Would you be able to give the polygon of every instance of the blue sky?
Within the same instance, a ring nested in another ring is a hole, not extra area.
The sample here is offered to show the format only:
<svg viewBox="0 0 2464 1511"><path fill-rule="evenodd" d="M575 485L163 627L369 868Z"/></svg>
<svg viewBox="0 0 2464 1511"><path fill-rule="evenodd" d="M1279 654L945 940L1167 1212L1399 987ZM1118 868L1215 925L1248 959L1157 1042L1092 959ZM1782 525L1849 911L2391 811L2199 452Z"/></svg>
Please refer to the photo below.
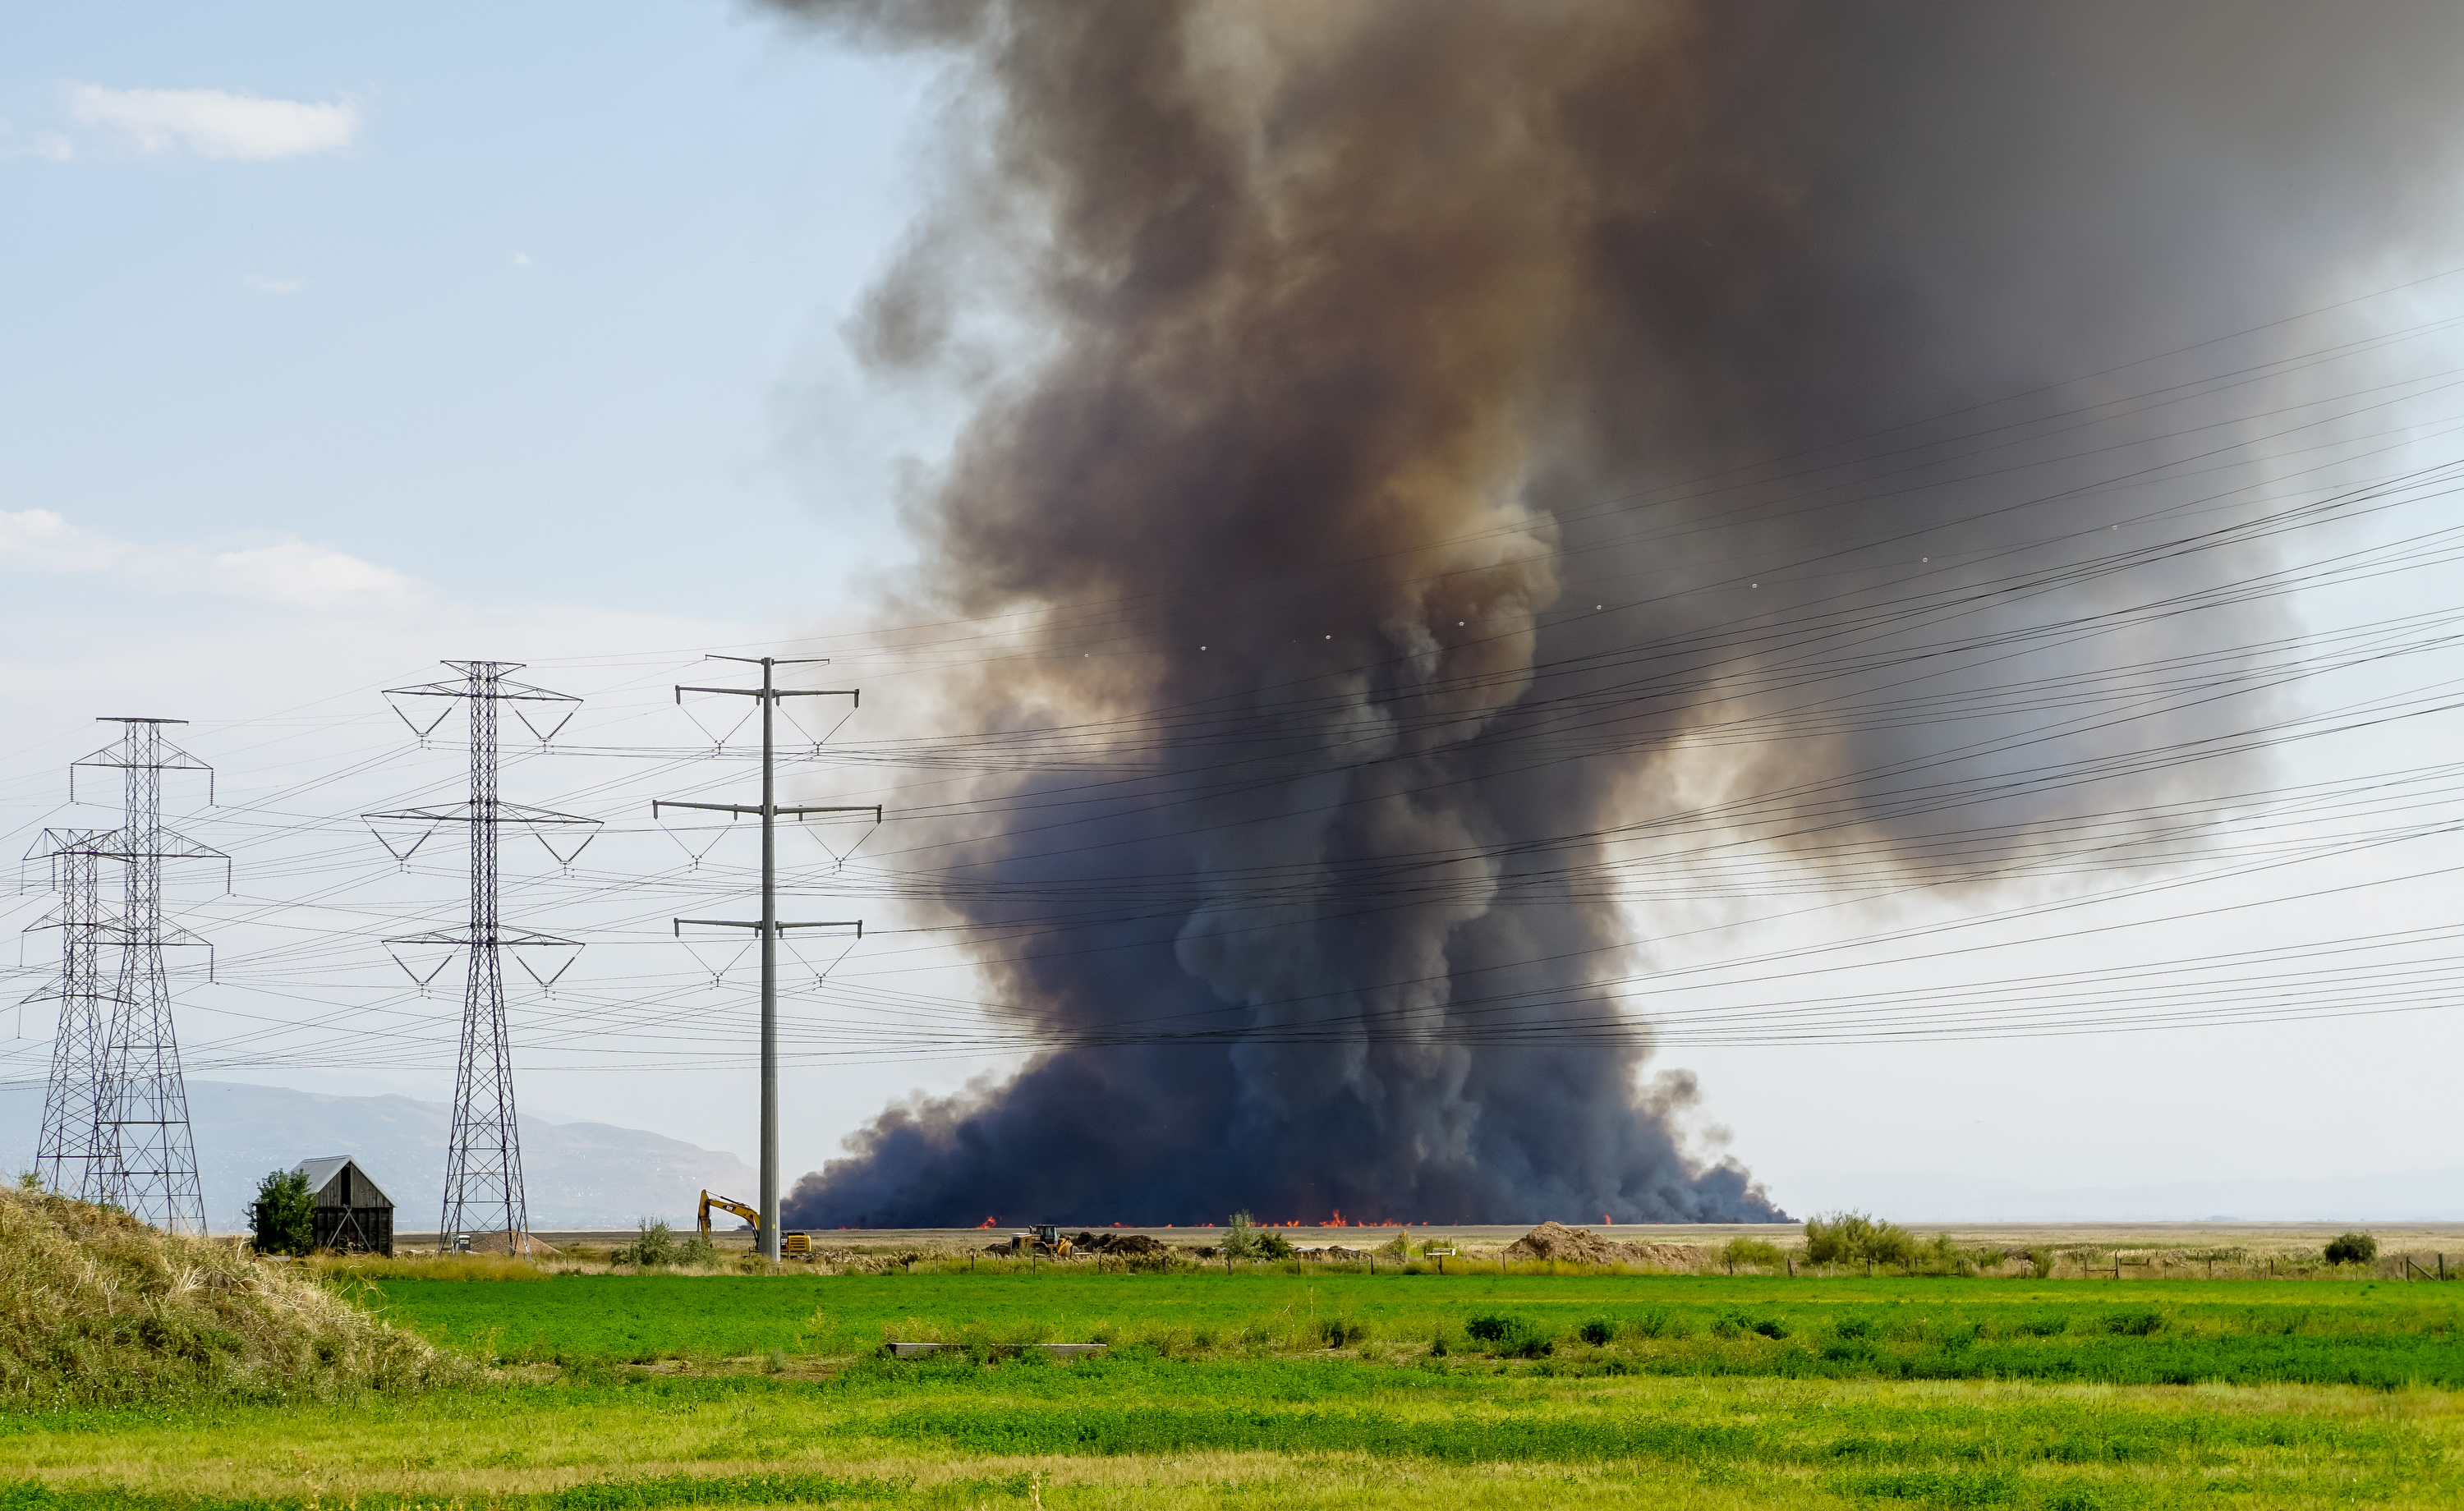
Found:
<svg viewBox="0 0 2464 1511"><path fill-rule="evenodd" d="M0 101L12 156L0 165L8 363L0 367L0 495L127 539L289 535L384 563L458 595L634 604L702 614L794 613L822 582L899 551L882 497L913 416L846 382L835 331L849 299L901 231L928 73L833 55L724 5L629 6L12 8ZM207 158L185 142L147 150L130 131L77 119L75 88L212 90L341 106L356 118L348 145L257 161ZM837 441L815 466L817 431Z"/></svg>

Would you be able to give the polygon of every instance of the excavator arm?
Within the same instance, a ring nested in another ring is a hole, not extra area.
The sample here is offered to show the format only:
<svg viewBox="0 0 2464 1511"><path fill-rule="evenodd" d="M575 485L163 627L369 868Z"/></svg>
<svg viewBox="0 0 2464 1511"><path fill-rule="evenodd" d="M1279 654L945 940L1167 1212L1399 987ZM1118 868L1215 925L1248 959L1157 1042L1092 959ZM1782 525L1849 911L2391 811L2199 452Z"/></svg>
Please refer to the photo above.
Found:
<svg viewBox="0 0 2464 1511"><path fill-rule="evenodd" d="M701 1193L698 1213L698 1231L706 1236L712 1231L712 1210L716 1208L738 1216L759 1230L760 1218L758 1211L746 1205L713 1193L706 1190Z"/></svg>

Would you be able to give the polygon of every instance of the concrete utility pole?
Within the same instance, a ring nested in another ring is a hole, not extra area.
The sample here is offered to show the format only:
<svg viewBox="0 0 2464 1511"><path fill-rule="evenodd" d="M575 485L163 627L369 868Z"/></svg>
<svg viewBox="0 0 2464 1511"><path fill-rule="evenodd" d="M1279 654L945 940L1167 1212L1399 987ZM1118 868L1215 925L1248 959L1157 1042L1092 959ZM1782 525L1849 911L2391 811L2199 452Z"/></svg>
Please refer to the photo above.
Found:
<svg viewBox="0 0 2464 1511"><path fill-rule="evenodd" d="M763 679L759 689L677 686L677 703L687 691L757 698L761 708L761 800L758 806L659 799L652 802L654 821L663 807L758 815L761 821L760 915L758 920L682 918L672 921L679 938L685 926L755 929L760 940L759 1223L756 1246L761 1257L775 1262L781 1258L781 1172L777 1041L777 941L789 929L853 928L862 938L862 920L786 922L778 919L775 821L781 815L871 813L877 824L883 813L880 805L781 806L775 800L774 715L779 701L792 696L861 696L857 690L779 690L775 685L775 668L784 665L827 665L826 658L780 659L718 656L710 658L760 666Z"/></svg>

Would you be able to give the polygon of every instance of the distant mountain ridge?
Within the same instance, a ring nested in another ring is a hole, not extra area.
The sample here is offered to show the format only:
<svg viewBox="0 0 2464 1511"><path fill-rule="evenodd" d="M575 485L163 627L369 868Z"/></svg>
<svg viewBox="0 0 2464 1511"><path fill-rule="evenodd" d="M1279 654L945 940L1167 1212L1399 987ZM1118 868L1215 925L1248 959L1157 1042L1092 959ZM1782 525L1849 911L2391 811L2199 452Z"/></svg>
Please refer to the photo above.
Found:
<svg viewBox="0 0 2464 1511"><path fill-rule="evenodd" d="M187 1084L209 1224L214 1231L237 1231L263 1174L313 1156L349 1154L396 1202L398 1231L431 1231L439 1218L451 1106L402 1096L340 1096L252 1084L192 1080ZM646 1131L599 1123L554 1123L524 1117L520 1128L530 1221L535 1229L626 1226L644 1216L689 1222L703 1188L750 1200L757 1176L737 1156ZM32 1169L40 1123L42 1087L0 1087L0 1155L11 1172Z"/></svg>

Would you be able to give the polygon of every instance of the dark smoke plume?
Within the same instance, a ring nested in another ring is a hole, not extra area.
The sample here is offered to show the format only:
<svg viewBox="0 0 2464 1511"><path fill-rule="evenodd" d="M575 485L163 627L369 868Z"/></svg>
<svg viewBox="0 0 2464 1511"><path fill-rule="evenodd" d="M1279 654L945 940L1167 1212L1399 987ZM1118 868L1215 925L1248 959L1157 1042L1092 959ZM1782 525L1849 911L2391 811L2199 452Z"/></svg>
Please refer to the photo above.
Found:
<svg viewBox="0 0 2464 1511"><path fill-rule="evenodd" d="M1878 723L1702 754L1701 740L1765 694L1737 689L1763 626L2013 543L2043 545L2123 515L2104 464L2043 448L2017 479L1952 466L1861 491L1854 468L1793 482L1792 463L1867 433L2273 318L2353 273L2444 188L2419 143L2447 138L2455 8L2219 4L1763 4L1727 0L803 0L784 9L852 46L939 52L952 80L942 190L856 332L872 363L961 376L984 395L950 469L919 510L933 607L967 617L1039 611L1026 646L951 692L951 726L1134 765L1027 760L988 776L931 856L942 918L968 927L1018 1026L1058 1040L1008 1083L891 1109L789 1201L799 1226L1217 1219L1242 1206L1271 1219L1778 1218L1742 1168L1689 1157L1671 1129L1691 1081L1643 1075L1644 1040L1483 1044L1502 993L1561 1021L1622 1014L1601 983L1649 954L1610 887L1619 829L1713 795L1821 789L1831 817L1818 842L1783 823L1756 837L1819 877L1852 839L1862 865L1946 888L1970 885L1886 777L1943 736ZM2070 756L2191 732L2188 713L2067 738ZM2221 646L2284 627L2255 605L2198 631ZM2024 839L2057 810L2022 795L1989 816ZM2105 642L2055 666L2087 671L2129 649ZM2120 809L2177 776L2096 795Z"/></svg>

